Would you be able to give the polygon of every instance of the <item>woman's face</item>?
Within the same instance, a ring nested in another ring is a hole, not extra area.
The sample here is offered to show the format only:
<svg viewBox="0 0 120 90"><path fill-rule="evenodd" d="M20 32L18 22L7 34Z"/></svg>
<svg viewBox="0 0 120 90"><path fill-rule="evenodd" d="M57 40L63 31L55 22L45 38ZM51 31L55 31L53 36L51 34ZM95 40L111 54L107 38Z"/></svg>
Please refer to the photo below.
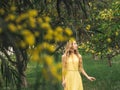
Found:
<svg viewBox="0 0 120 90"><path fill-rule="evenodd" d="M78 46L75 40L73 43L73 49L77 50L78 48Z"/></svg>

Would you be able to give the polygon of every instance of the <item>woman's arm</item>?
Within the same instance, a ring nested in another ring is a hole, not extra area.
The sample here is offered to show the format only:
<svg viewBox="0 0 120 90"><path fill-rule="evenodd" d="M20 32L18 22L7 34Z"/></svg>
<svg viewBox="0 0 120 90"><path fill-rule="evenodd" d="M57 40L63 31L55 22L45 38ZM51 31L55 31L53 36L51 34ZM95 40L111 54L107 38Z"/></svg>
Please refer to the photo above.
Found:
<svg viewBox="0 0 120 90"><path fill-rule="evenodd" d="M89 80L92 81L97 80L95 78L88 75L82 67L81 71L84 76Z"/></svg>
<svg viewBox="0 0 120 90"><path fill-rule="evenodd" d="M64 88L65 86L65 79L66 69L65 56L66 55L62 55L62 84Z"/></svg>
<svg viewBox="0 0 120 90"><path fill-rule="evenodd" d="M80 63L79 61L80 66L80 70L83 75L89 80L92 81L97 80L93 77L89 76L86 72L83 67L82 56L80 54Z"/></svg>
<svg viewBox="0 0 120 90"><path fill-rule="evenodd" d="M66 79L65 78L65 55L62 55L62 80Z"/></svg>

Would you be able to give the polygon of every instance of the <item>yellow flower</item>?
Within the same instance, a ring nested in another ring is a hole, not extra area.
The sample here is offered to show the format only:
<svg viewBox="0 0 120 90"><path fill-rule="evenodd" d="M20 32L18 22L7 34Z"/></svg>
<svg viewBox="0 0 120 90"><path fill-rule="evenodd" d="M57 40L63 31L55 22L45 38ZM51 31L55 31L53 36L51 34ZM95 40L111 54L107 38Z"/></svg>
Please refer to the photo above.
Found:
<svg viewBox="0 0 120 90"><path fill-rule="evenodd" d="M88 3L90 7L92 7L92 3L90 2Z"/></svg>
<svg viewBox="0 0 120 90"><path fill-rule="evenodd" d="M42 18L38 17L40 18L37 18L37 20L39 24L43 23L43 22Z"/></svg>
<svg viewBox="0 0 120 90"><path fill-rule="evenodd" d="M116 46L117 50L119 48L117 44Z"/></svg>
<svg viewBox="0 0 120 90"><path fill-rule="evenodd" d="M59 62L58 64L57 62L57 67L61 69L62 68L62 64Z"/></svg>
<svg viewBox="0 0 120 90"><path fill-rule="evenodd" d="M81 44L80 46L79 44L78 48L82 48Z"/></svg>
<svg viewBox="0 0 120 90"><path fill-rule="evenodd" d="M42 23L41 26L43 29L50 29L51 28L49 23Z"/></svg>
<svg viewBox="0 0 120 90"><path fill-rule="evenodd" d="M21 32L24 37L24 39L27 44L31 46L34 45L35 41L35 38L33 34L28 30L24 30Z"/></svg>
<svg viewBox="0 0 120 90"><path fill-rule="evenodd" d="M92 38L94 35L95 34L91 34Z"/></svg>
<svg viewBox="0 0 120 90"><path fill-rule="evenodd" d="M72 37L72 39L71 37L69 41L73 42L74 40L75 42L75 38Z"/></svg>
<svg viewBox="0 0 120 90"><path fill-rule="evenodd" d="M84 51L88 52L89 50L89 48L88 48Z"/></svg>
<svg viewBox="0 0 120 90"><path fill-rule="evenodd" d="M38 59L40 59L39 55L39 51L35 49L35 50L32 51L32 55L31 59L34 61L41 61Z"/></svg>
<svg viewBox="0 0 120 90"><path fill-rule="evenodd" d="M91 50L91 53L95 53L95 51L93 50Z"/></svg>
<svg viewBox="0 0 120 90"><path fill-rule="evenodd" d="M20 15L16 20L17 23L19 23L23 20L27 18L28 18L28 14L24 13Z"/></svg>
<svg viewBox="0 0 120 90"><path fill-rule="evenodd" d="M65 28L65 33L69 35L69 36L72 35L72 30L69 28Z"/></svg>
<svg viewBox="0 0 120 90"><path fill-rule="evenodd" d="M101 52L98 52L98 55L101 55Z"/></svg>
<svg viewBox="0 0 120 90"><path fill-rule="evenodd" d="M22 31L21 34L25 36L28 35L30 35L32 33L28 30L26 29Z"/></svg>
<svg viewBox="0 0 120 90"><path fill-rule="evenodd" d="M82 43L81 46L83 48L87 47L86 46L85 43Z"/></svg>
<svg viewBox="0 0 120 90"><path fill-rule="evenodd" d="M90 27L92 26L88 25L86 26L86 30L90 30Z"/></svg>
<svg viewBox="0 0 120 90"><path fill-rule="evenodd" d="M5 20L7 21L11 20L15 20L15 15L11 14L9 14L6 18Z"/></svg>
<svg viewBox="0 0 120 90"><path fill-rule="evenodd" d="M37 10L33 9L34 10L29 10L28 13L28 15L32 17L36 17L38 14Z"/></svg>
<svg viewBox="0 0 120 90"><path fill-rule="evenodd" d="M112 9L105 9L98 14L100 14L100 18L106 20L111 20L113 17L113 13Z"/></svg>
<svg viewBox="0 0 120 90"><path fill-rule="evenodd" d="M35 18L31 17L29 17L29 23L32 28L35 28L36 27L36 23L34 22L36 22Z"/></svg>
<svg viewBox="0 0 120 90"><path fill-rule="evenodd" d="M42 43L42 49L45 49L51 52L53 52L55 49L56 48L52 45L46 42Z"/></svg>
<svg viewBox="0 0 120 90"><path fill-rule="evenodd" d="M48 40L52 40L53 38L52 34L46 34L44 37L44 39Z"/></svg>
<svg viewBox="0 0 120 90"><path fill-rule="evenodd" d="M117 36L120 34L116 31L115 34Z"/></svg>
<svg viewBox="0 0 120 90"><path fill-rule="evenodd" d="M45 58L45 62L49 65L52 65L53 64L53 60L54 60L53 56L45 55L44 58Z"/></svg>
<svg viewBox="0 0 120 90"><path fill-rule="evenodd" d="M53 34L54 38L52 38L56 41L65 41L66 39L65 35L63 38L62 34L55 31Z"/></svg>
<svg viewBox="0 0 120 90"><path fill-rule="evenodd" d="M31 33L29 36L28 34L25 38L25 40L30 46L34 45L35 41L35 39L33 35Z"/></svg>
<svg viewBox="0 0 120 90"><path fill-rule="evenodd" d="M52 65L51 69L50 69L54 77L55 76L56 78L57 70L54 66L53 66Z"/></svg>
<svg viewBox="0 0 120 90"><path fill-rule="evenodd" d="M108 38L107 41L108 42L110 43L112 41L111 38Z"/></svg>
<svg viewBox="0 0 120 90"><path fill-rule="evenodd" d="M51 65L50 69L52 74L56 79L60 81L62 79L61 76L62 72L60 72L60 71L62 67L61 63L57 63L53 65ZM54 81L53 83L55 83Z"/></svg>
<svg viewBox="0 0 120 90"><path fill-rule="evenodd" d="M18 25L16 26L18 30L21 30L22 28L22 26L20 25Z"/></svg>
<svg viewBox="0 0 120 90"><path fill-rule="evenodd" d="M11 30L9 31L16 32L17 29L15 25L11 23L7 25L9 26L7 27Z"/></svg>
<svg viewBox="0 0 120 90"><path fill-rule="evenodd" d="M52 20L50 18L46 16L45 18L44 16L45 22L50 22Z"/></svg>
<svg viewBox="0 0 120 90"><path fill-rule="evenodd" d="M50 52L54 52L55 50L55 46L51 45L50 44L50 48L49 46L48 49Z"/></svg>
<svg viewBox="0 0 120 90"><path fill-rule="evenodd" d="M108 53L111 53L112 52L111 48L108 48Z"/></svg>
<svg viewBox="0 0 120 90"><path fill-rule="evenodd" d="M61 27L57 27L56 30L57 33L58 31L58 34L64 31L63 30Z"/></svg>
<svg viewBox="0 0 120 90"><path fill-rule="evenodd" d="M120 2L118 1L116 1L115 4L119 4Z"/></svg>
<svg viewBox="0 0 120 90"><path fill-rule="evenodd" d="M49 45L47 42L43 42L42 45L43 49L45 49L50 46Z"/></svg>

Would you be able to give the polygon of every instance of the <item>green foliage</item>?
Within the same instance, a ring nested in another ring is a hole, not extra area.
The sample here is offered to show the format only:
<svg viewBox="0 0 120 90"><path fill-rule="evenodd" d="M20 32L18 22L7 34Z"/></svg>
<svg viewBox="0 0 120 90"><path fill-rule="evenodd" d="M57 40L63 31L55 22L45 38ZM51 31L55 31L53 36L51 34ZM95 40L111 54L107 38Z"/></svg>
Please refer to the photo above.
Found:
<svg viewBox="0 0 120 90"><path fill-rule="evenodd" d="M89 81L81 74L83 81L84 90L89 90L87 89L92 90L92 89L97 90L119 90L120 88L119 83L120 85L119 79L120 81L120 71L119 73L120 62L119 60L120 56L118 56L114 57L112 61L113 65L112 67L109 67L106 59L95 60L90 57L93 57L89 54L87 53L84 55L82 55L83 59L83 64L84 68L88 74L95 77L96 79L96 81L92 82ZM56 90L61 90L63 89L61 83L61 81L57 81L56 83L47 82L41 74L42 74L40 67L41 68L42 68L41 65L33 61L31 61L28 63L28 67L27 70L26 75L28 82L28 88L24 88L21 90L36 90L35 87L37 84L38 90L54 90L58 89ZM36 80L40 80L39 81L36 85ZM9 87L9 89L14 89L13 87ZM4 84L1 88L1 89L4 88ZM58 61L61 62L60 57ZM40 75L40 79L38 78Z"/></svg>
<svg viewBox="0 0 120 90"><path fill-rule="evenodd" d="M89 81L85 78L83 77L85 76L82 76L83 80L84 89L87 90L93 90L91 89L98 90L119 90L120 88L119 84L120 84L119 80L120 80L119 74L120 76L119 67L119 63L120 65L119 59L120 55L117 56L113 58L112 62L113 66L111 67L109 67L106 59L105 58L93 61L95 60L90 58L93 57L90 54L88 55L89 54L83 56L83 60L84 68L89 75L96 77L96 81L95 82L91 82Z"/></svg>
<svg viewBox="0 0 120 90"><path fill-rule="evenodd" d="M4 54L7 61L10 64L5 67L12 66L13 66L12 70L9 67L9 71L11 71L18 65L19 69L18 72L22 70L24 71L27 65L28 59L32 56L31 60L37 61L40 65L40 71L39 71L41 75L37 75L41 77L36 79L41 79L42 77L42 81L46 80L47 76L50 72L50 77L47 83L54 79L55 78L51 76L55 76L55 77L60 79L60 77L58 77L60 66L61 68L60 63L53 61L51 60L54 59L50 54L52 54L55 49L58 50L60 48L65 44L63 42L67 41L72 34L73 31L74 36L77 40L79 44L79 50L83 52L81 53L88 52L106 57L108 54L112 57L120 53L120 18L120 4L119 0L84 0L29 0L16 0L18 1L10 0L2 0L0 3L0 51ZM15 56L14 60L7 54L4 53L9 50L8 47L13 47L13 52ZM104 84L104 81L100 83L99 82L98 86ZM60 27L56 27L59 25L63 27L63 28ZM59 68L58 71L54 68ZM65 28L66 26L71 28ZM56 49L57 45L59 48L57 49ZM22 71L22 75L24 76L24 74ZM1 53L0 56L2 56ZM72 32L71 31L72 28Z"/></svg>
<svg viewBox="0 0 120 90"><path fill-rule="evenodd" d="M44 78L44 80L53 80L52 84L53 83L54 83L53 77L54 77L58 80L62 79L61 78L58 72L58 71L61 66L61 64L59 63L54 63L54 58L52 55L52 54L55 50L57 46L57 44L64 42L71 38L72 34L72 33L71 29L67 27L53 26L51 22L51 18L46 15L39 16L39 11L35 9L29 9L29 7L27 11L27 6L23 7L24 8L20 7L20 11L22 12L18 12L19 6L16 7L15 1L7 1L9 2L5 4L8 5L10 5L9 11L8 9L7 11L8 7L4 7L4 4L0 9L0 54L1 66L2 66L1 70L3 71L2 74L7 83L12 83L10 82L14 81L17 87L17 88L21 88L22 86L27 87L27 83L25 77L25 71L27 67L27 64L29 60L32 60L39 63L39 64L43 66L40 69ZM25 1L22 1L24 2L18 0L19 3L25 5ZM11 58L11 56L12 55L16 58ZM4 59L6 59L5 63L3 64ZM26 0L30 3L32 1ZM13 2L14 2L12 5L9 4ZM8 54L8 51L10 51L10 54ZM6 68L8 69L7 71L6 73ZM16 79L18 80L16 84ZM8 49L11 48L12 48L12 50ZM46 75L51 74L48 76ZM5 1L1 2L4 3L4 2ZM9 68L12 67L14 68ZM9 78L8 76L9 74Z"/></svg>
<svg viewBox="0 0 120 90"><path fill-rule="evenodd" d="M93 32L89 35L91 35L90 39L91 38L88 44L89 46L89 50L91 53L92 49L94 52L95 53L99 55L105 56L105 57L110 54L111 56L112 57L120 53L120 49L119 51L120 45L119 41L120 39L120 29L119 31L120 27L120 20L119 22L120 16L119 18L120 12L119 13L120 9L119 5L120 3L118 0L117 0L111 0L111 2L106 2L106 5L109 5L104 7L104 4L101 4L101 7L103 8L99 8L99 6L96 2L96 5L95 2L91 2L91 8L92 12L90 16L90 20L89 18L88 22L91 23L91 27L90 31Z"/></svg>

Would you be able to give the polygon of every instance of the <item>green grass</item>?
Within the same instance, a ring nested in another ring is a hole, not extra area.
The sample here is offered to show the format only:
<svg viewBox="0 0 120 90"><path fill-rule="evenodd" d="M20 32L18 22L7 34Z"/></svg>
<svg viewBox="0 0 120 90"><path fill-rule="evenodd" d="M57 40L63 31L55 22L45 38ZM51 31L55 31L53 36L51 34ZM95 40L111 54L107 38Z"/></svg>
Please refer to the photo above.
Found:
<svg viewBox="0 0 120 90"><path fill-rule="evenodd" d="M28 64L28 68L26 73L27 75L28 84L28 88L24 90L36 90L35 87L35 85L38 85L37 86L38 88L36 89L41 90L61 90L62 86L61 87L61 82L58 81L57 83L53 84L52 84L50 80L50 82L46 82L43 78L42 73L41 75L40 69L43 69L40 67L41 66L37 64L39 63L31 62ZM37 81L37 84L36 83L37 80L39 80L39 84Z"/></svg>
<svg viewBox="0 0 120 90"><path fill-rule="evenodd" d="M119 61L120 56L117 56L112 59L112 67L109 67L107 60L107 59L94 60L91 55L83 55L83 64L84 68L88 75L93 76L96 78L96 81L92 82L86 79L86 77L85 77L81 74L83 80L83 84L84 90L120 90L120 70L119 72L120 66L120 59ZM27 77L29 84L30 88L27 90L32 90L33 88L33 84L35 83L36 73L35 75L36 70L35 63L31 62L32 63L29 63L27 71ZM52 83L47 83L46 86L41 86L40 85L39 90L63 90L62 85L61 87L61 82L59 82L55 85L50 84ZM37 71L39 71L38 68ZM56 89L55 87L56 85Z"/></svg>
<svg viewBox="0 0 120 90"><path fill-rule="evenodd" d="M84 56L83 55L84 68L89 75L96 77L96 81L92 82L88 81L82 74L83 80L84 90L120 90L120 74L119 67L120 69L119 63L120 65L120 59L119 61L120 56L118 56L112 59L112 67L109 67L108 63L106 59L98 60L97 61L90 58L92 57L90 55L86 56L88 55Z"/></svg>
<svg viewBox="0 0 120 90"><path fill-rule="evenodd" d="M120 55L113 58L112 61L112 67L109 67L107 60L107 59L94 60L91 55L83 55L83 64L84 68L88 75L93 76L96 78L96 81L90 82L92 81L86 80L88 79L81 74L82 77L84 90L120 90L120 62L119 58L120 60ZM51 82L45 83L45 82L42 77L42 75L40 71L41 69L40 64L37 68L37 63L30 61L32 62L29 62L26 73L27 77L26 75L28 82L28 88L26 89L21 89L24 90L36 90L35 87L36 84L38 87L38 90L63 90L61 83L61 82L58 81L56 84L52 84ZM37 79L39 81L38 85L36 83L35 85ZM9 88L8 90L10 90Z"/></svg>

